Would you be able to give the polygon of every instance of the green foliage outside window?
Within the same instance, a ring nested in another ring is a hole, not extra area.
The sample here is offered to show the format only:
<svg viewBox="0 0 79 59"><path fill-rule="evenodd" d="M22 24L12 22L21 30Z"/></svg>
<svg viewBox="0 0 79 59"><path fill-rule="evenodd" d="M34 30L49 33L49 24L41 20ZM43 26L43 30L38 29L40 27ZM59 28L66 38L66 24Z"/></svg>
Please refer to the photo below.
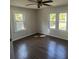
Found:
<svg viewBox="0 0 79 59"><path fill-rule="evenodd" d="M16 21L23 21L23 15L18 13L19 14L15 14Z"/></svg>
<svg viewBox="0 0 79 59"><path fill-rule="evenodd" d="M15 14L15 18L16 26L15 31L20 31L25 29L24 26L23 18L23 14L21 13L15 13L14 16Z"/></svg>
<svg viewBox="0 0 79 59"><path fill-rule="evenodd" d="M55 21L56 19L56 14L50 14L50 21Z"/></svg>
<svg viewBox="0 0 79 59"><path fill-rule="evenodd" d="M67 13L60 13L59 16L59 29L62 30L66 30L66 23L67 17Z"/></svg>
<svg viewBox="0 0 79 59"><path fill-rule="evenodd" d="M50 14L50 28L55 28L55 24L56 18L56 14Z"/></svg>
<svg viewBox="0 0 79 59"><path fill-rule="evenodd" d="M60 13L59 16L59 20L64 21L66 21L67 13Z"/></svg>

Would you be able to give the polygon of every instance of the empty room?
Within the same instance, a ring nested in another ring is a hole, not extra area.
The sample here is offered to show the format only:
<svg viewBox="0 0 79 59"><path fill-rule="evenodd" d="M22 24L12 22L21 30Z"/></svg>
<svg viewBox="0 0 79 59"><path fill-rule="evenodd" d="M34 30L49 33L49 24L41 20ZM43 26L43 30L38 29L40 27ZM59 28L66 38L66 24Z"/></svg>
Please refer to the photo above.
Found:
<svg viewBox="0 0 79 59"><path fill-rule="evenodd" d="M10 59L68 59L68 0L10 0Z"/></svg>

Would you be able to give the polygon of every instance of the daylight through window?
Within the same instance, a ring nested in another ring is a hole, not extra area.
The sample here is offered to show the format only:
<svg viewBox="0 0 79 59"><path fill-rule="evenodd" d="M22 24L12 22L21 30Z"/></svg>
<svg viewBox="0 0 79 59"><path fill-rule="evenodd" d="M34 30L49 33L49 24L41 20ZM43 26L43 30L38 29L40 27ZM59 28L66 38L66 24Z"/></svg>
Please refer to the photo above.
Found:
<svg viewBox="0 0 79 59"><path fill-rule="evenodd" d="M50 28L51 28L55 29L56 25L55 27L56 19L56 14L54 13L52 14L50 14Z"/></svg>
<svg viewBox="0 0 79 59"><path fill-rule="evenodd" d="M16 29L14 30L19 31L26 29L24 27L24 23L23 14L19 13L15 13L15 17L16 25Z"/></svg>
<svg viewBox="0 0 79 59"><path fill-rule="evenodd" d="M59 30L66 30L66 26L67 20L67 13L59 13Z"/></svg>

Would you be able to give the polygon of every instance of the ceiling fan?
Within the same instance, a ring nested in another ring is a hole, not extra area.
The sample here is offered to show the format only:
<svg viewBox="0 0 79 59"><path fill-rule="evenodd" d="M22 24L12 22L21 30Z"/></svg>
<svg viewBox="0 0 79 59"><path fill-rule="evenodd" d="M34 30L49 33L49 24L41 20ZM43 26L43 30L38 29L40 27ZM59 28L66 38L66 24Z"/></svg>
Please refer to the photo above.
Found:
<svg viewBox="0 0 79 59"><path fill-rule="evenodd" d="M52 6L48 4L45 3L50 3L54 1L50 0L46 1L39 0L33 1L35 0L27 0L35 3L33 4L28 4L25 6L33 5L37 5L38 8L41 8L39 7L43 5L48 6Z"/></svg>

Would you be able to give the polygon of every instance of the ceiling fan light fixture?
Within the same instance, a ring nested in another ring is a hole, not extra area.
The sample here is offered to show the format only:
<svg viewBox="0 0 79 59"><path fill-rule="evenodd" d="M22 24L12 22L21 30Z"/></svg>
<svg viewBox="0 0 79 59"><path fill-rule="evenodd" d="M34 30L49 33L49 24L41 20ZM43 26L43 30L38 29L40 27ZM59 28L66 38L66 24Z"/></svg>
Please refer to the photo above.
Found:
<svg viewBox="0 0 79 59"><path fill-rule="evenodd" d="M40 8L40 6L44 5L45 6L52 6L50 5L45 3L50 3L54 1L50 0L46 1L38 0L36 1L30 0L29 1L37 3L37 7ZM28 5L32 5L34 4L30 4Z"/></svg>

